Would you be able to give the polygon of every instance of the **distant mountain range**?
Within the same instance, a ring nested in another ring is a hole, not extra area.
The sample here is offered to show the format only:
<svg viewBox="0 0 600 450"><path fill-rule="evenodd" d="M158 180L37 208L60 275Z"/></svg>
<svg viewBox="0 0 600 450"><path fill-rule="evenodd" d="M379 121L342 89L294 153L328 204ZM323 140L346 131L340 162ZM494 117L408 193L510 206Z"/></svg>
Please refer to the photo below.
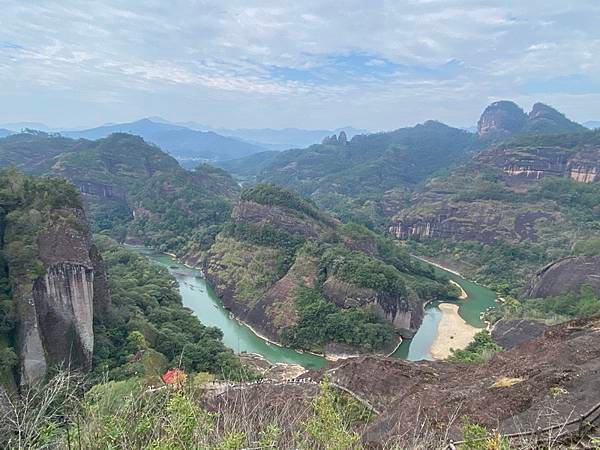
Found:
<svg viewBox="0 0 600 450"><path fill-rule="evenodd" d="M122 132L140 136L145 140L155 144L167 151L177 159L183 162L192 162L194 166L200 161L215 161L232 159L250 155L265 150L263 147L237 139L223 136L213 132L206 132L194 130L178 125L156 122L149 119L144 119L133 122L107 125L86 130L66 131L60 133L65 136L75 138L82 138L94 140L106 137L113 133Z"/></svg>
<svg viewBox="0 0 600 450"><path fill-rule="evenodd" d="M170 122L160 117L151 117L150 120L160 123L181 126L195 130L202 131L211 131L224 136L232 137L261 146L269 150L285 150L293 148L303 148L320 142L325 138L337 133L344 131L349 138L359 134L366 134L371 131L364 129L357 129L353 127L341 127L333 130L319 129L315 130L295 128L274 129L270 128L254 129L245 128L239 129L233 129L221 127L217 128L191 121L185 122Z"/></svg>
<svg viewBox="0 0 600 450"><path fill-rule="evenodd" d="M48 132L58 132L64 136L75 138L98 139L106 137L113 133L124 132L140 136L149 142L156 144L179 160L184 167L192 168L202 161L223 161L240 158L268 150L280 151L292 148L303 148L320 142L325 138L344 130L349 138L359 134L364 134L369 131L348 127L331 130L310 130L293 128L279 129L238 129L214 128L194 122L174 123L158 117L151 117L128 123L110 123L95 128L63 130L49 127L42 123L34 122L20 122L0 124L0 137L26 129L33 129Z"/></svg>

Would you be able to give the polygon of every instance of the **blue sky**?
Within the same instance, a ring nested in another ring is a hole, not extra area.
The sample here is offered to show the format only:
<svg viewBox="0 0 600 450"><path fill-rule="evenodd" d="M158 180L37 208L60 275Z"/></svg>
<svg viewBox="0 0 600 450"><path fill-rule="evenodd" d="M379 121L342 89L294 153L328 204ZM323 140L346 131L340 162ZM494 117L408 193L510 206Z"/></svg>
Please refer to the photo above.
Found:
<svg viewBox="0 0 600 450"><path fill-rule="evenodd" d="M563 1L385 0L360 1L210 0L108 0L91 2L80 0L3 0L0 18L0 122L39 121L59 128L132 120L147 116L161 116L174 121L192 120L218 127L280 127L331 128L348 125L376 130L396 128L434 118L458 126L474 124L485 105L499 99L513 99L527 109L537 100L551 104L577 121L600 119L600 2L593 0Z"/></svg>

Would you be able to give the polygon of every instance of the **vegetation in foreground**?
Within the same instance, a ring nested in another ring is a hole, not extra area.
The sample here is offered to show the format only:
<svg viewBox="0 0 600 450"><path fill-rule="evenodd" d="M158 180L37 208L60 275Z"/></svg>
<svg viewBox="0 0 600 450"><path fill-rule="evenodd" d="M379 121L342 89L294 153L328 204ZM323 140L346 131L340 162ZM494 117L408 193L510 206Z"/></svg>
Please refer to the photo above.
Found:
<svg viewBox="0 0 600 450"><path fill-rule="evenodd" d="M294 418L283 409L274 406L266 410L259 424L238 415L238 411L226 407L219 411L209 407L209 395L205 389L210 378L202 375L187 379L184 373L174 382L164 383L158 388L151 388L143 379L135 378L98 384L83 393L82 380L71 374L60 372L45 384L33 387L7 409L0 422L0 447L5 448L17 448L130 449L135 448L181 450L193 448L219 450L254 448L361 449L359 429L370 421L371 414L368 409L347 395L336 390L326 381L321 385L319 394L311 400L307 398ZM249 408L248 400L242 394L238 400Z"/></svg>
<svg viewBox="0 0 600 450"><path fill-rule="evenodd" d="M257 400L242 389L225 401L215 403L209 389L213 380L207 373L189 377L181 371L178 376L164 381L159 387L149 386L147 380L135 377L127 380L105 382L89 388L78 374L59 372L46 382L31 387L18 398L0 397L8 407L0 410L0 447L19 449L108 449L123 450L135 448L170 450L202 449L213 450L272 449L359 450L373 447L363 444L362 434L370 423L376 419L375 413L349 395L338 390L326 379L320 385L316 394L272 404L263 396ZM495 430L490 430L462 416L460 428L462 439L455 447L462 450L531 450L539 448L539 437L526 435L513 442ZM424 417L424 422L410 435L397 436L380 444L382 448L393 450L421 450L448 447L448 429L433 429ZM555 439L544 443L544 449L566 448ZM593 438L579 436L582 440L594 442ZM451 422L459 420L456 416Z"/></svg>
<svg viewBox="0 0 600 450"><path fill-rule="evenodd" d="M464 363L479 363L487 361L496 353L502 350L501 347L496 344L487 330L483 330L475 335L474 340L464 349L453 349L448 361Z"/></svg>

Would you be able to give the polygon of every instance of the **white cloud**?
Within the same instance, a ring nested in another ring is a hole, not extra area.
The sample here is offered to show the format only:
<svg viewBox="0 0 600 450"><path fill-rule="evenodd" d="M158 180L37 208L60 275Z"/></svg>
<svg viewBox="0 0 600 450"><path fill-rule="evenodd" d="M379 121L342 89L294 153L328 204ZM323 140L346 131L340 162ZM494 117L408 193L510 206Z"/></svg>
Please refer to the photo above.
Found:
<svg viewBox="0 0 600 450"><path fill-rule="evenodd" d="M44 91L68 92L73 104L61 112L69 121L83 117L102 122L145 115L160 115L232 126L333 126L348 122L372 128L390 128L434 117L456 124L472 123L488 99L502 97L533 99L519 89L537 80L583 73L589 78L600 79L600 33L597 26L600 6L595 0L564 2L559 0L503 1L449 0L375 1L347 0L337 2L265 0L219 0L127 1L40 0L32 2L5 0L0 24L0 60L0 95L14 95L30 109L31 117L10 117L10 104L2 114L9 120L31 119L53 121L54 117L34 117L37 111L46 111ZM594 103L576 112L578 119L600 117ZM562 94L553 102L557 107L582 104L581 98L571 101ZM102 102L102 109L94 110L95 103ZM273 67L281 68L275 77Z"/></svg>

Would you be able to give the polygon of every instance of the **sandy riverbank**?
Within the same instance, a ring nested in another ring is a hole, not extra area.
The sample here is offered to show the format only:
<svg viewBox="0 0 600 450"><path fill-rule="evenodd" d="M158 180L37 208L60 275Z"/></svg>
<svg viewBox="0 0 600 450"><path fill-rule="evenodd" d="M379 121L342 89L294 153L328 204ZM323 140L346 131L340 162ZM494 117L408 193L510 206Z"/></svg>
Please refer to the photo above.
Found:
<svg viewBox="0 0 600 450"><path fill-rule="evenodd" d="M481 330L470 325L458 314L459 306L454 304L443 303L438 306L442 313L442 317L439 323L436 337L431 348L431 356L435 359L446 359L450 354L450 349L464 349L473 339L475 335Z"/></svg>
<svg viewBox="0 0 600 450"><path fill-rule="evenodd" d="M457 271L451 269L433 261L423 257L419 256L413 254L412 256L417 259L444 270L458 276L462 277L461 273Z"/></svg>
<svg viewBox="0 0 600 450"><path fill-rule="evenodd" d="M461 292L460 296L458 297L460 300L464 300L468 298L468 294L467 293L462 287L459 283L453 280L449 280L449 282L459 288Z"/></svg>

